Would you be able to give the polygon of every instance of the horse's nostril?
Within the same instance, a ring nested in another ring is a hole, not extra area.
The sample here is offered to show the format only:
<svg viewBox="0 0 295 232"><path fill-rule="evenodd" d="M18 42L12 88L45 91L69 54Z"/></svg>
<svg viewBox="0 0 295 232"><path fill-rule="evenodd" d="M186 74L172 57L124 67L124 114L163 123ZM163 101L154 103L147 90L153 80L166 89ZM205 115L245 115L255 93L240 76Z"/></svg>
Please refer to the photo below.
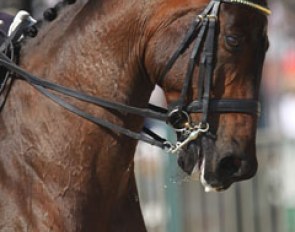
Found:
<svg viewBox="0 0 295 232"><path fill-rule="evenodd" d="M218 166L218 171L220 176L224 176L229 177L233 176L236 172L238 172L242 164L241 159L237 158L233 156L228 156L230 157L226 157L221 160Z"/></svg>

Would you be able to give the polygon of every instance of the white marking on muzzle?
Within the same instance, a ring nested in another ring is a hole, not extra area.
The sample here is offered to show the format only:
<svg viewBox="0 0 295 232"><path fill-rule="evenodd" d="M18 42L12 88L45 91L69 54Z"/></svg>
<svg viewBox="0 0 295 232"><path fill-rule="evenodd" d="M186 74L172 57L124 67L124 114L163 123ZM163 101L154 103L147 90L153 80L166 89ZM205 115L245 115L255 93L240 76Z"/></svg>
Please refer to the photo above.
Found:
<svg viewBox="0 0 295 232"><path fill-rule="evenodd" d="M201 166L200 180L204 188L205 192L216 192L217 190L209 184L207 182L205 179L204 174L205 176L205 158L204 156Z"/></svg>

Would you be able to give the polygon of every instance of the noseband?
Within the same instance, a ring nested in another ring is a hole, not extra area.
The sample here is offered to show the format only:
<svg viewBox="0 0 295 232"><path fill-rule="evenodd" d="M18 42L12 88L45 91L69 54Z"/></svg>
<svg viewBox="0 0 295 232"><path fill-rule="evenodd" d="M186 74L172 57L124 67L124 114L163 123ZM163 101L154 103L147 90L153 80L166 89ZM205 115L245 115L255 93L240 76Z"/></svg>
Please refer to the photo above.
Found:
<svg viewBox="0 0 295 232"><path fill-rule="evenodd" d="M260 5L248 1L240 0L212 0L201 14L197 16L196 20L192 24L181 45L172 56L164 70L160 78L160 83L163 83L163 80L181 54L191 45L191 41L195 41L189 61L183 87L179 99L173 105L168 114L168 122L179 132L186 138L183 142L179 142L172 148L172 152L175 152L191 141L196 139L199 134L208 132L209 128L208 117L210 113L240 113L260 115L260 105L257 100L241 99L210 99L210 89L213 76L214 67L216 62L217 30L218 16L221 3L230 3L243 4L258 10L264 14L271 14L270 10ZM187 105L186 98L188 95L188 89L191 84L194 71L197 63L199 67L198 84L198 99ZM192 113L202 113L201 121L198 123L191 122L189 115ZM201 44L204 44L202 51Z"/></svg>
<svg viewBox="0 0 295 232"><path fill-rule="evenodd" d="M179 47L168 62L162 75L159 80L163 83L163 80L178 58L191 44L194 40L194 44L180 97L177 102L165 109L151 105L149 109L140 108L129 106L88 95L42 79L32 75L13 63L9 57L0 51L0 65L6 68L9 73L13 73L33 86L37 90L64 108L96 124L134 139L143 141L150 144L155 145L174 153L191 141L197 139L200 134L207 133L209 129L208 117L210 113L243 113L247 114L258 115L260 111L260 107L259 102L255 100L229 99L210 99L210 90L216 58L216 52L217 40L216 35L219 9L221 3L227 3L247 5L265 14L271 14L270 10L260 5L244 0L212 0L205 9L193 22L187 34ZM134 132L89 114L70 104L52 92L57 92L77 99L88 103L117 111L165 121L173 127L177 133L180 133L186 139L173 144L146 128L142 129L146 134ZM198 99L188 104L186 102L189 87L192 81L193 73L196 65L199 65L198 86ZM201 113L202 117L199 123L191 122L190 113ZM7 38L9 46L6 50L12 47L13 38ZM11 79L16 78L16 75L10 75Z"/></svg>

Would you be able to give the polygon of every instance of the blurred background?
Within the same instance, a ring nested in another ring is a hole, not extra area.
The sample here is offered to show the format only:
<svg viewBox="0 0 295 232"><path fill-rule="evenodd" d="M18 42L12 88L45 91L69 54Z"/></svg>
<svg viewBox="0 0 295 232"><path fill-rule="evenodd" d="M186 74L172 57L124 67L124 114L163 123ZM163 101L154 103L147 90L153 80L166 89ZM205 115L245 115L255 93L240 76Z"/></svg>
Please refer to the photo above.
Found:
<svg viewBox="0 0 295 232"><path fill-rule="evenodd" d="M228 191L220 193L205 193L199 182L187 178L177 166L176 158L154 147L141 143L137 146L136 161L136 171L142 209L149 232L295 232L295 82L295 28L293 24L295 20L295 0L269 0L269 6L273 12L269 19L269 33L270 47L265 61L263 81L261 91L262 113L257 134L257 154L259 162L258 173L254 179L233 185ZM1 10L15 15L18 9L24 9L32 13L33 17L40 18L45 9L55 4L59 0L15 0L5 1L1 0L0 5ZM173 137L173 133L162 124L152 121L147 121L148 125L164 136ZM161 90L157 88L151 99L154 103L165 105L165 99Z"/></svg>

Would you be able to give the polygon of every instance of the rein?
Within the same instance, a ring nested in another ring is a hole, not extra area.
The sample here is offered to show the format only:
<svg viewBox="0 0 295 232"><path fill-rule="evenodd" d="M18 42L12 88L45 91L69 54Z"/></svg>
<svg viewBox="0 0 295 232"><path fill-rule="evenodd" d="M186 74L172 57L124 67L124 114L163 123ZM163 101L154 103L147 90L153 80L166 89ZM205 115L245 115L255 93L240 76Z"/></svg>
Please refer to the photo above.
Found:
<svg viewBox="0 0 295 232"><path fill-rule="evenodd" d="M156 146L163 148L165 148L164 139L161 141L158 139L152 139L140 133L137 133L132 131L116 125L109 122L93 116L81 110L77 107L64 101L63 99L52 93L47 90L51 90L63 94L63 95L72 97L82 101L96 105L102 107L120 112L128 113L144 117L147 117L163 121L166 121L167 115L164 109L155 106L151 106L152 109L142 108L138 108L110 101L96 97L85 94L65 87L54 83L43 80L27 72L14 63L7 57L4 54L0 53L0 64L19 76L25 81L34 87L41 93L49 98L56 103L68 110L96 124L111 130L115 132L123 134L134 139L143 141Z"/></svg>
<svg viewBox="0 0 295 232"><path fill-rule="evenodd" d="M189 61L188 68L180 98L174 103L172 108L169 110L149 104L149 108L139 108L107 100L80 92L68 88L42 79L29 73L17 65L5 54L0 51L0 65L7 69L11 79L20 79L25 81L31 85L38 91L62 107L94 123L117 133L123 134L135 140L140 140L159 147L168 151L175 153L181 149L190 142L198 138L200 134L207 133L209 129L208 117L209 113L241 113L259 115L260 109L259 102L255 100L225 99L210 99L210 90L212 77L215 64L215 52L217 44L216 37L216 31L220 2L229 3L243 4L256 9L265 14L271 13L267 8L244 0L212 0L201 14L193 22L189 30L184 39L167 64L163 73L160 78L161 83L178 58L189 46L194 41L194 47ZM67 102L63 99L55 94L54 92L80 100L98 106L121 113L127 113L131 114L163 121L171 125L176 132L182 134L186 139L173 144L147 128L143 128L144 133L140 133L132 131L96 117L83 111L74 105ZM198 99L187 105L185 101L192 79L194 70L198 62L199 66L199 94ZM202 119L200 123L191 122L190 113L202 113ZM6 44L11 45L12 37L8 37ZM203 44L203 50L200 49ZM10 75L12 73L17 75Z"/></svg>

